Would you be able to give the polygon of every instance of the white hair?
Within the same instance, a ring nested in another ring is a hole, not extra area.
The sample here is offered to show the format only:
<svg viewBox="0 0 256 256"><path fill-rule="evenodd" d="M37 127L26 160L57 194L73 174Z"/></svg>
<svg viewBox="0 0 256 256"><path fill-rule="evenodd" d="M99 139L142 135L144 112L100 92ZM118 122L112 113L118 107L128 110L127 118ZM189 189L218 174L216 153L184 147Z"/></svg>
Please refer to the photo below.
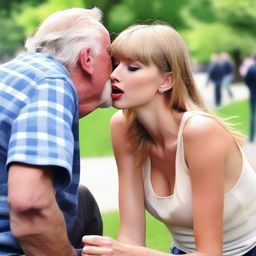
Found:
<svg viewBox="0 0 256 256"><path fill-rule="evenodd" d="M96 55L99 53L100 47L99 39L102 35L104 27L101 23L102 13L98 8L89 9L79 8L73 8L56 12L49 16L39 27L35 35L27 39L25 45L26 49L31 52L38 52L47 53L53 56L66 65L68 64L72 66L76 65L80 51L84 48L87 47L91 49L93 54Z"/></svg>

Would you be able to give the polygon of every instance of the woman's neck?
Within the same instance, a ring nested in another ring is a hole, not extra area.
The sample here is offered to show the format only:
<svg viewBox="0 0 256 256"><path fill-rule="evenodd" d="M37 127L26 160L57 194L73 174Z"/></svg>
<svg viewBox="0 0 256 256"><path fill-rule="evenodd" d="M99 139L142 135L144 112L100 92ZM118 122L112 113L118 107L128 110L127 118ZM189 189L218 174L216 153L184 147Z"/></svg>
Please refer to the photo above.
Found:
<svg viewBox="0 0 256 256"><path fill-rule="evenodd" d="M158 103L153 106L149 107L142 107L135 110L138 120L145 129L150 136L154 144L158 147L164 148L177 139L178 132L180 124L181 119L184 114L170 108L164 101Z"/></svg>

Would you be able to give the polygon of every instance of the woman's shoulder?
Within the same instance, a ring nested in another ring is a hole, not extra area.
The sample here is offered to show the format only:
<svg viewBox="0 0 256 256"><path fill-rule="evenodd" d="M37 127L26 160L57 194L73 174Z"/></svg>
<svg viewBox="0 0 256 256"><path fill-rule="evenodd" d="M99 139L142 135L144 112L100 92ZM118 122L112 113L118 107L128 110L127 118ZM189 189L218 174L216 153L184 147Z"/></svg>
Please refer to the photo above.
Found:
<svg viewBox="0 0 256 256"><path fill-rule="evenodd" d="M112 115L110 122L110 126L111 130L116 130L120 132L122 132L127 131L128 125L127 121L122 111L120 110L116 112Z"/></svg>
<svg viewBox="0 0 256 256"><path fill-rule="evenodd" d="M200 162L201 165L207 160L209 164L212 161L218 162L219 161L224 161L229 157L231 152L237 147L234 138L224 125L213 116L209 115L197 115L188 119L184 127L183 134L184 151L186 159L191 166L194 162L198 167ZM201 158L201 161L198 160Z"/></svg>
<svg viewBox="0 0 256 256"><path fill-rule="evenodd" d="M115 119L121 119L125 118L122 110L120 110L116 111L112 116L111 119L117 120Z"/></svg>
<svg viewBox="0 0 256 256"><path fill-rule="evenodd" d="M128 132L128 128L129 126L127 121L122 111L120 110L119 110L112 116L110 122L110 126L112 141L114 147L117 147L130 148L130 145L131 143L129 139Z"/></svg>
<svg viewBox="0 0 256 256"><path fill-rule="evenodd" d="M224 126L218 119L213 116L207 114L203 115L204 114L197 114L199 115L194 115L188 119L185 125L184 124L183 137L186 141L192 141L197 140L204 141L206 142L214 139L215 140L221 140L228 141L233 140L233 139L230 133L228 133Z"/></svg>

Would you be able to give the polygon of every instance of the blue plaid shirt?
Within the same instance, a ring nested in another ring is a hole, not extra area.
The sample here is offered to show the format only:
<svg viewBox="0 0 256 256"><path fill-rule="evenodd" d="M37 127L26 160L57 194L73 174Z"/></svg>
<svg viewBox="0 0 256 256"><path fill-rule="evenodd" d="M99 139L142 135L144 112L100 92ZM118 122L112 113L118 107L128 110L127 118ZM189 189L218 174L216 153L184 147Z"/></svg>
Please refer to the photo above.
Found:
<svg viewBox="0 0 256 256"><path fill-rule="evenodd" d="M0 66L0 255L19 255L23 253L10 231L9 210L7 200L7 187L8 165L13 162L18 162L32 165L53 166L55 177L56 196L58 204L64 215L68 231L72 226L76 214L77 198L77 189L79 181L80 167L79 147L78 136L78 100L77 95L69 75L64 65L49 55L38 53L28 53L20 56Z"/></svg>

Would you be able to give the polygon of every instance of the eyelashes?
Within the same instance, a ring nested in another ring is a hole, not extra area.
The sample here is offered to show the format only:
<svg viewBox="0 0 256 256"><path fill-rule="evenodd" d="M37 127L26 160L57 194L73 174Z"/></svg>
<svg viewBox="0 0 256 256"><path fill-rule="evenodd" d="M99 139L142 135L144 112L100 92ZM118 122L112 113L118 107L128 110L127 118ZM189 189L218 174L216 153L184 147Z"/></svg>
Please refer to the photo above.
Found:
<svg viewBox="0 0 256 256"><path fill-rule="evenodd" d="M128 66L127 69L132 72L134 72L140 69L139 67ZM112 63L112 69L115 70L118 66L118 64L116 64Z"/></svg>
<svg viewBox="0 0 256 256"><path fill-rule="evenodd" d="M140 69L139 67L128 66L128 70L131 71L136 71Z"/></svg>

